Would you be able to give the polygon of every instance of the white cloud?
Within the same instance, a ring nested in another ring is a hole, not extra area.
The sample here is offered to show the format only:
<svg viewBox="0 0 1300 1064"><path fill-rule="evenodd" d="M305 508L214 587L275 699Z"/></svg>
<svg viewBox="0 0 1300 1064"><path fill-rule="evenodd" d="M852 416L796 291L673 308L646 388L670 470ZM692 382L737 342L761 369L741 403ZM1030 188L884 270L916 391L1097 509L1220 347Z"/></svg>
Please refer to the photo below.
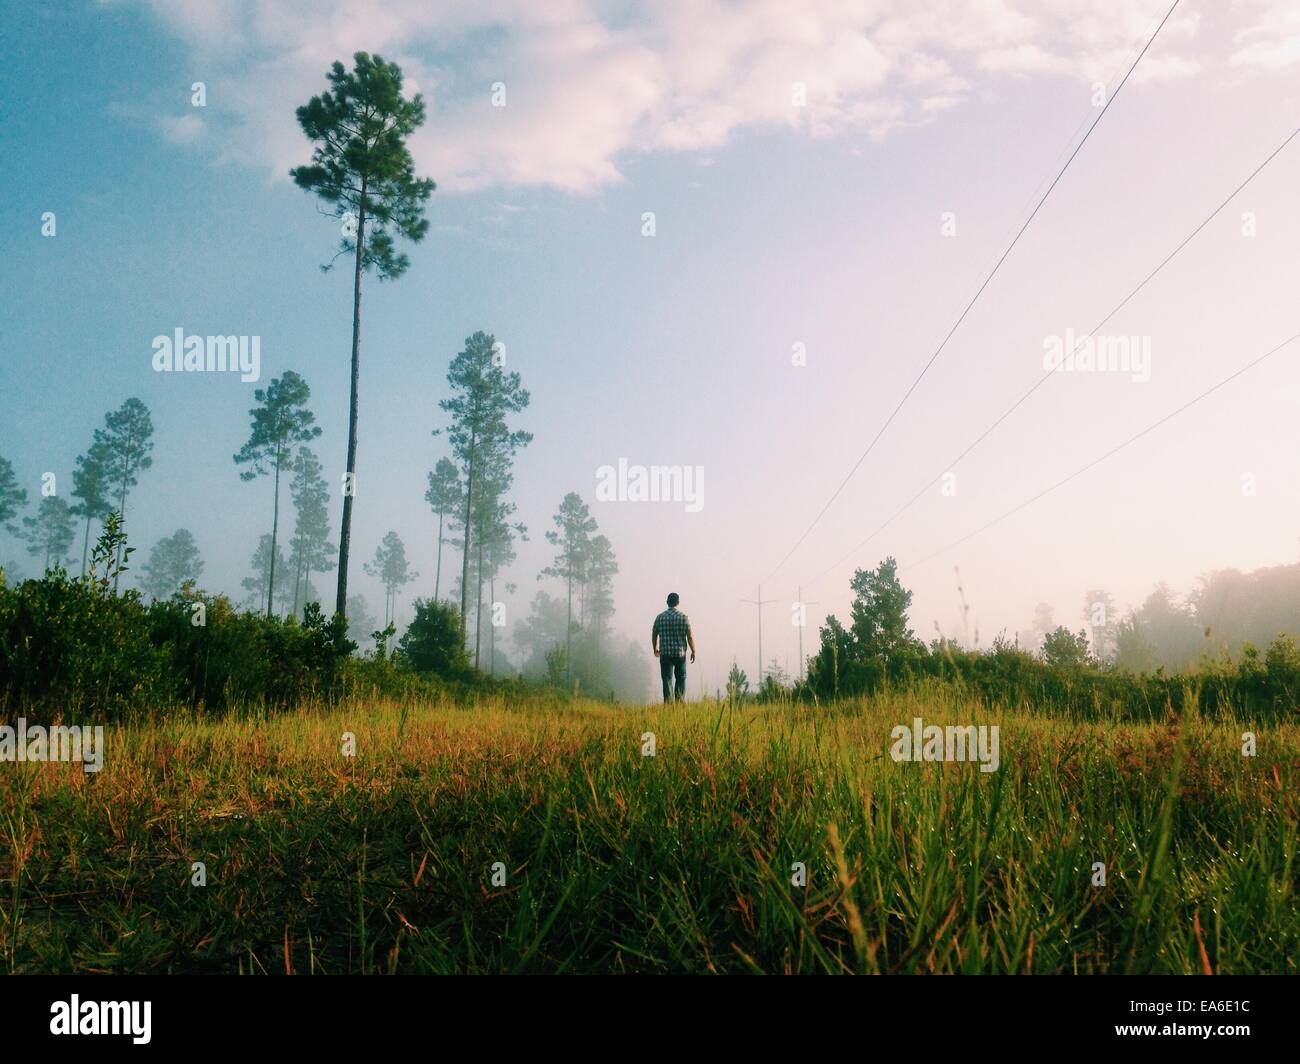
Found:
<svg viewBox="0 0 1300 1064"><path fill-rule="evenodd" d="M1275 70L1300 62L1300 7L1292 0L1256 0L1246 5L1252 22L1234 35L1235 50L1230 57L1233 67L1259 68L1266 70Z"/></svg>
<svg viewBox="0 0 1300 1064"><path fill-rule="evenodd" d="M1300 62L1300 31L1294 35L1283 39L1250 44L1234 52L1231 60L1234 66L1250 66L1276 69Z"/></svg>
<svg viewBox="0 0 1300 1064"><path fill-rule="evenodd" d="M936 112L948 109L957 105L962 102L960 97L949 95L938 95L924 98L921 102L921 109L926 112Z"/></svg>
<svg viewBox="0 0 1300 1064"><path fill-rule="evenodd" d="M786 128L816 137L863 131L877 137L955 107L1006 77L1069 77L1082 86L1122 73L1168 8L1168 0L935 0L922 8L916 0L813 0L796 6L783 0L661 0L616 10L602 0L558 0L544 4L507 0L461 4L406 0L148 0L159 19L190 47L195 79L209 83L209 105L234 119L221 144L225 154L283 177L309 154L293 110L323 88L328 64L362 49L394 57L428 102L429 121L411 142L418 163L446 192L496 186L551 186L583 192L621 179L620 164L638 153L712 149L748 127ZM1295 58L1288 0L1258 0L1252 25L1238 34L1234 64L1279 65ZM1143 63L1143 81L1186 78L1203 68L1195 54L1199 16L1179 9ZM492 83L506 84L507 106L491 107ZM174 138L200 132L181 127L179 118L166 131ZM807 104L795 106L795 84L803 85Z"/></svg>
<svg viewBox="0 0 1300 1064"><path fill-rule="evenodd" d="M205 126L202 118L196 114L187 114L179 116L166 115L156 118L155 123L163 137L174 144L183 145L193 143L203 134Z"/></svg>

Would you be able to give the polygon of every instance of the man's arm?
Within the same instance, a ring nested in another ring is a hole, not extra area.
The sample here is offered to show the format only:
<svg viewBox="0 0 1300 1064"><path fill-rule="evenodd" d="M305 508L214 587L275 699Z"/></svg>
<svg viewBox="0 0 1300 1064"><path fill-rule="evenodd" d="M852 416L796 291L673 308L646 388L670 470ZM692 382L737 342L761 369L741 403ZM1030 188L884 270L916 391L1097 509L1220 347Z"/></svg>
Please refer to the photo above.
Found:
<svg viewBox="0 0 1300 1064"><path fill-rule="evenodd" d="M696 651L693 635L693 631L688 623L687 630L687 638L690 651L690 661L693 665L695 661Z"/></svg>
<svg viewBox="0 0 1300 1064"><path fill-rule="evenodd" d="M659 657L658 636L659 638L659 621L657 616L652 626L651 641L652 651L655 657Z"/></svg>

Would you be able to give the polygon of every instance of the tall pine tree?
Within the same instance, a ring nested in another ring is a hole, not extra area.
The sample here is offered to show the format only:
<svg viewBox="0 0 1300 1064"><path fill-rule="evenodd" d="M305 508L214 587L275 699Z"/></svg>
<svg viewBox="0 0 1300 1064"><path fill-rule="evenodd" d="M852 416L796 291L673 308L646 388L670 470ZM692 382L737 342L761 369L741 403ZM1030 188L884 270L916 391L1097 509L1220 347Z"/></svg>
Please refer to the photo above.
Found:
<svg viewBox="0 0 1300 1064"><path fill-rule="evenodd" d="M546 540L558 548L554 562L539 574L539 578L550 576L564 580L566 587L566 682L571 678L572 640L573 621L572 614L574 583L583 580L590 552L591 536L598 524L590 515L589 508L577 493L571 492L566 495L553 519L556 528L546 532Z"/></svg>
<svg viewBox="0 0 1300 1064"><path fill-rule="evenodd" d="M109 500L115 500L121 528L125 531L128 490L137 485L139 474L152 466L153 426L150 412L142 401L134 397L129 399L117 410L106 415L104 428L95 430L91 449L101 462ZM113 587L117 589L123 562L120 544L115 557Z"/></svg>
<svg viewBox="0 0 1300 1064"><path fill-rule="evenodd" d="M529 404L529 394L522 386L518 372L504 373L500 349L493 337L480 331L467 338L464 349L453 359L447 375L453 397L440 402L441 409L450 415L451 423L446 430L451 447L465 476L461 524L463 532L461 585L461 626L465 633L468 604L470 560L477 534L477 519L485 511L475 508L482 485L492 476L498 476L502 465L508 468L517 450L532 441L532 433L509 428L506 415L522 411ZM434 430L435 436L444 430Z"/></svg>
<svg viewBox="0 0 1300 1064"><path fill-rule="evenodd" d="M311 163L289 171L297 185L324 200L345 223L340 253L353 254L353 297L349 423L346 468L350 483L344 494L335 611L346 617L348 566L356 469L362 281L364 270L373 269L381 281L399 278L409 266L408 256L395 252L394 234L416 243L424 238L430 224L423 216L424 206L435 188L433 180L415 177L413 161L405 141L426 119L423 97L403 98L403 75L398 65L359 51L350 72L337 60L327 75L331 88L296 110L302 130L314 145Z"/></svg>
<svg viewBox="0 0 1300 1064"><path fill-rule="evenodd" d="M250 409L251 429L249 438L232 459L238 465L246 464L252 467L239 473L242 480L249 481L268 472L274 476L273 512L266 607L266 616L272 616L276 563L280 555L278 537L278 512L281 472L289 463L294 445L307 442L321 435L321 429L314 424L314 414L305 406L311 395L306 380L290 369L264 389L257 389L254 394L258 406Z"/></svg>
<svg viewBox="0 0 1300 1064"><path fill-rule="evenodd" d="M292 610L296 616L305 602L314 601L311 573L326 571L335 564L334 547L328 540L328 513L329 491L319 459L309 447L300 446L293 462L293 477L290 488L296 514L295 529L290 545L294 576Z"/></svg>
<svg viewBox="0 0 1300 1064"><path fill-rule="evenodd" d="M428 475L428 488L424 497L438 518L434 601L438 601L440 596L441 560L442 547L446 540L444 534L445 519L455 513L461 504L463 491L458 470L453 462L443 457Z"/></svg>
<svg viewBox="0 0 1300 1064"><path fill-rule="evenodd" d="M108 486L106 475L106 457L102 447L93 443L86 453L78 457L74 471L72 496L79 501L69 509L72 513L84 519L83 548L81 571L84 576L87 562L90 525L92 520L102 521L112 510L107 496Z"/></svg>

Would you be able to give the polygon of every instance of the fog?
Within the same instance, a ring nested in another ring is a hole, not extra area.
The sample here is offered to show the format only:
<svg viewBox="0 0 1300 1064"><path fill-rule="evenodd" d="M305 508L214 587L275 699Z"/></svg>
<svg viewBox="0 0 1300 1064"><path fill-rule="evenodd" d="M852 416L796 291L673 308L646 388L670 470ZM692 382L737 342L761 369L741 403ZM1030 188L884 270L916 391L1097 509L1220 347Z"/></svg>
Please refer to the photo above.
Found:
<svg viewBox="0 0 1300 1064"><path fill-rule="evenodd" d="M987 646L1000 634L1032 647L1046 603L1056 624L1085 629L1099 589L1122 619L1166 584L1212 653L1300 622L1295 571L1300 540L1300 340L1227 380L1300 330L1299 137L1250 177L1294 130L1300 89L1296 56L1264 34L1266 4L1172 20L912 393L913 384L1096 115L1093 83L1114 84L1152 28L1149 18L1093 31L1049 27L1060 62L1010 70L952 40L924 43L952 67L950 86L925 85L893 54L880 84L843 90L863 104L788 119L699 92L705 104L746 116L708 136L656 104L604 146L583 108L624 95L558 63L520 70L507 167L491 168L463 78L481 73L466 39L442 59L421 32L391 30L409 74L432 101L416 164L441 184L426 208L432 227L398 281L366 280L350 591L382 618L385 591L363 568L389 531L399 534L416 577L395 598L398 632L437 579L437 519L424 500L428 474L447 454L448 365L473 332L491 333L530 398L509 424L533 435L515 456L508 498L527 534L496 581L498 668L540 670L567 587L554 576L553 516L568 492L579 494L618 560L605 645L626 697L651 697L658 683L649 629L668 592L679 592L700 649L687 681L691 698L721 689L733 660L755 681L770 660L794 678L827 613L847 617L852 573L896 557L917 636ZM205 563L199 585L241 601L260 537L272 529L272 481L243 482L232 458L248 437L255 390L293 369L308 382L336 546L346 457L351 268L321 271L337 248L338 228L285 173L310 155L292 120L334 58L371 45L350 27L303 73L251 90L239 63L209 55L207 109L189 104L203 43L183 22L127 6L99 14L95 38L29 35L25 61L48 70L49 83L5 85L14 121L4 222L16 243L0 267L6 305L0 355L0 449L35 511L49 472L60 497L107 412L138 396L152 411L155 452L130 495L126 520L135 579L157 540L188 528ZM184 333L258 338L260 380L229 372L157 372L153 340ZM754 101L769 70L782 91L816 56L772 52L774 65L737 69ZM35 575L44 560L11 530L0 530L0 559L9 573ZM1160 270L1096 335L1092 359L1063 357L1156 268ZM445 544L440 594L456 596L461 556ZM970 452L953 461L1050 368L1046 380ZM902 101L896 122L861 118L888 99ZM313 576L319 598L333 604L335 573ZM293 503L282 484L280 530L293 529ZM81 523L69 565L80 568Z"/></svg>

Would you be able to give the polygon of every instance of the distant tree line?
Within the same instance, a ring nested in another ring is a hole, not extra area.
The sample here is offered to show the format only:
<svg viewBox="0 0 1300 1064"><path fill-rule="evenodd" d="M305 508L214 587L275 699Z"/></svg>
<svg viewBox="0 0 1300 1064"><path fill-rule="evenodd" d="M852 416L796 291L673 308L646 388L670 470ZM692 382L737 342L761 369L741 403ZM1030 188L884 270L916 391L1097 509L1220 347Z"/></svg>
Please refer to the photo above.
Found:
<svg viewBox="0 0 1300 1064"><path fill-rule="evenodd" d="M1110 595L1089 591L1085 608L1086 625L1075 631L1051 624L1051 608L1038 606L1032 649L1001 634L987 650L972 649L941 636L926 644L916 637L907 620L913 594L899 581L895 559L887 558L875 570L858 570L850 583L854 594L848 626L831 614L820 631L820 648L809 661L807 679L790 690L792 698L823 699L864 695L936 681L957 684L991 703L1017 704L1089 714L1114 713L1124 716L1159 716L1193 706L1211 712L1229 708L1271 714L1293 713L1300 698L1300 649L1294 637L1300 632L1300 564L1243 574L1227 569L1204 578L1201 588L1181 602L1161 584L1138 609L1116 619Z"/></svg>

